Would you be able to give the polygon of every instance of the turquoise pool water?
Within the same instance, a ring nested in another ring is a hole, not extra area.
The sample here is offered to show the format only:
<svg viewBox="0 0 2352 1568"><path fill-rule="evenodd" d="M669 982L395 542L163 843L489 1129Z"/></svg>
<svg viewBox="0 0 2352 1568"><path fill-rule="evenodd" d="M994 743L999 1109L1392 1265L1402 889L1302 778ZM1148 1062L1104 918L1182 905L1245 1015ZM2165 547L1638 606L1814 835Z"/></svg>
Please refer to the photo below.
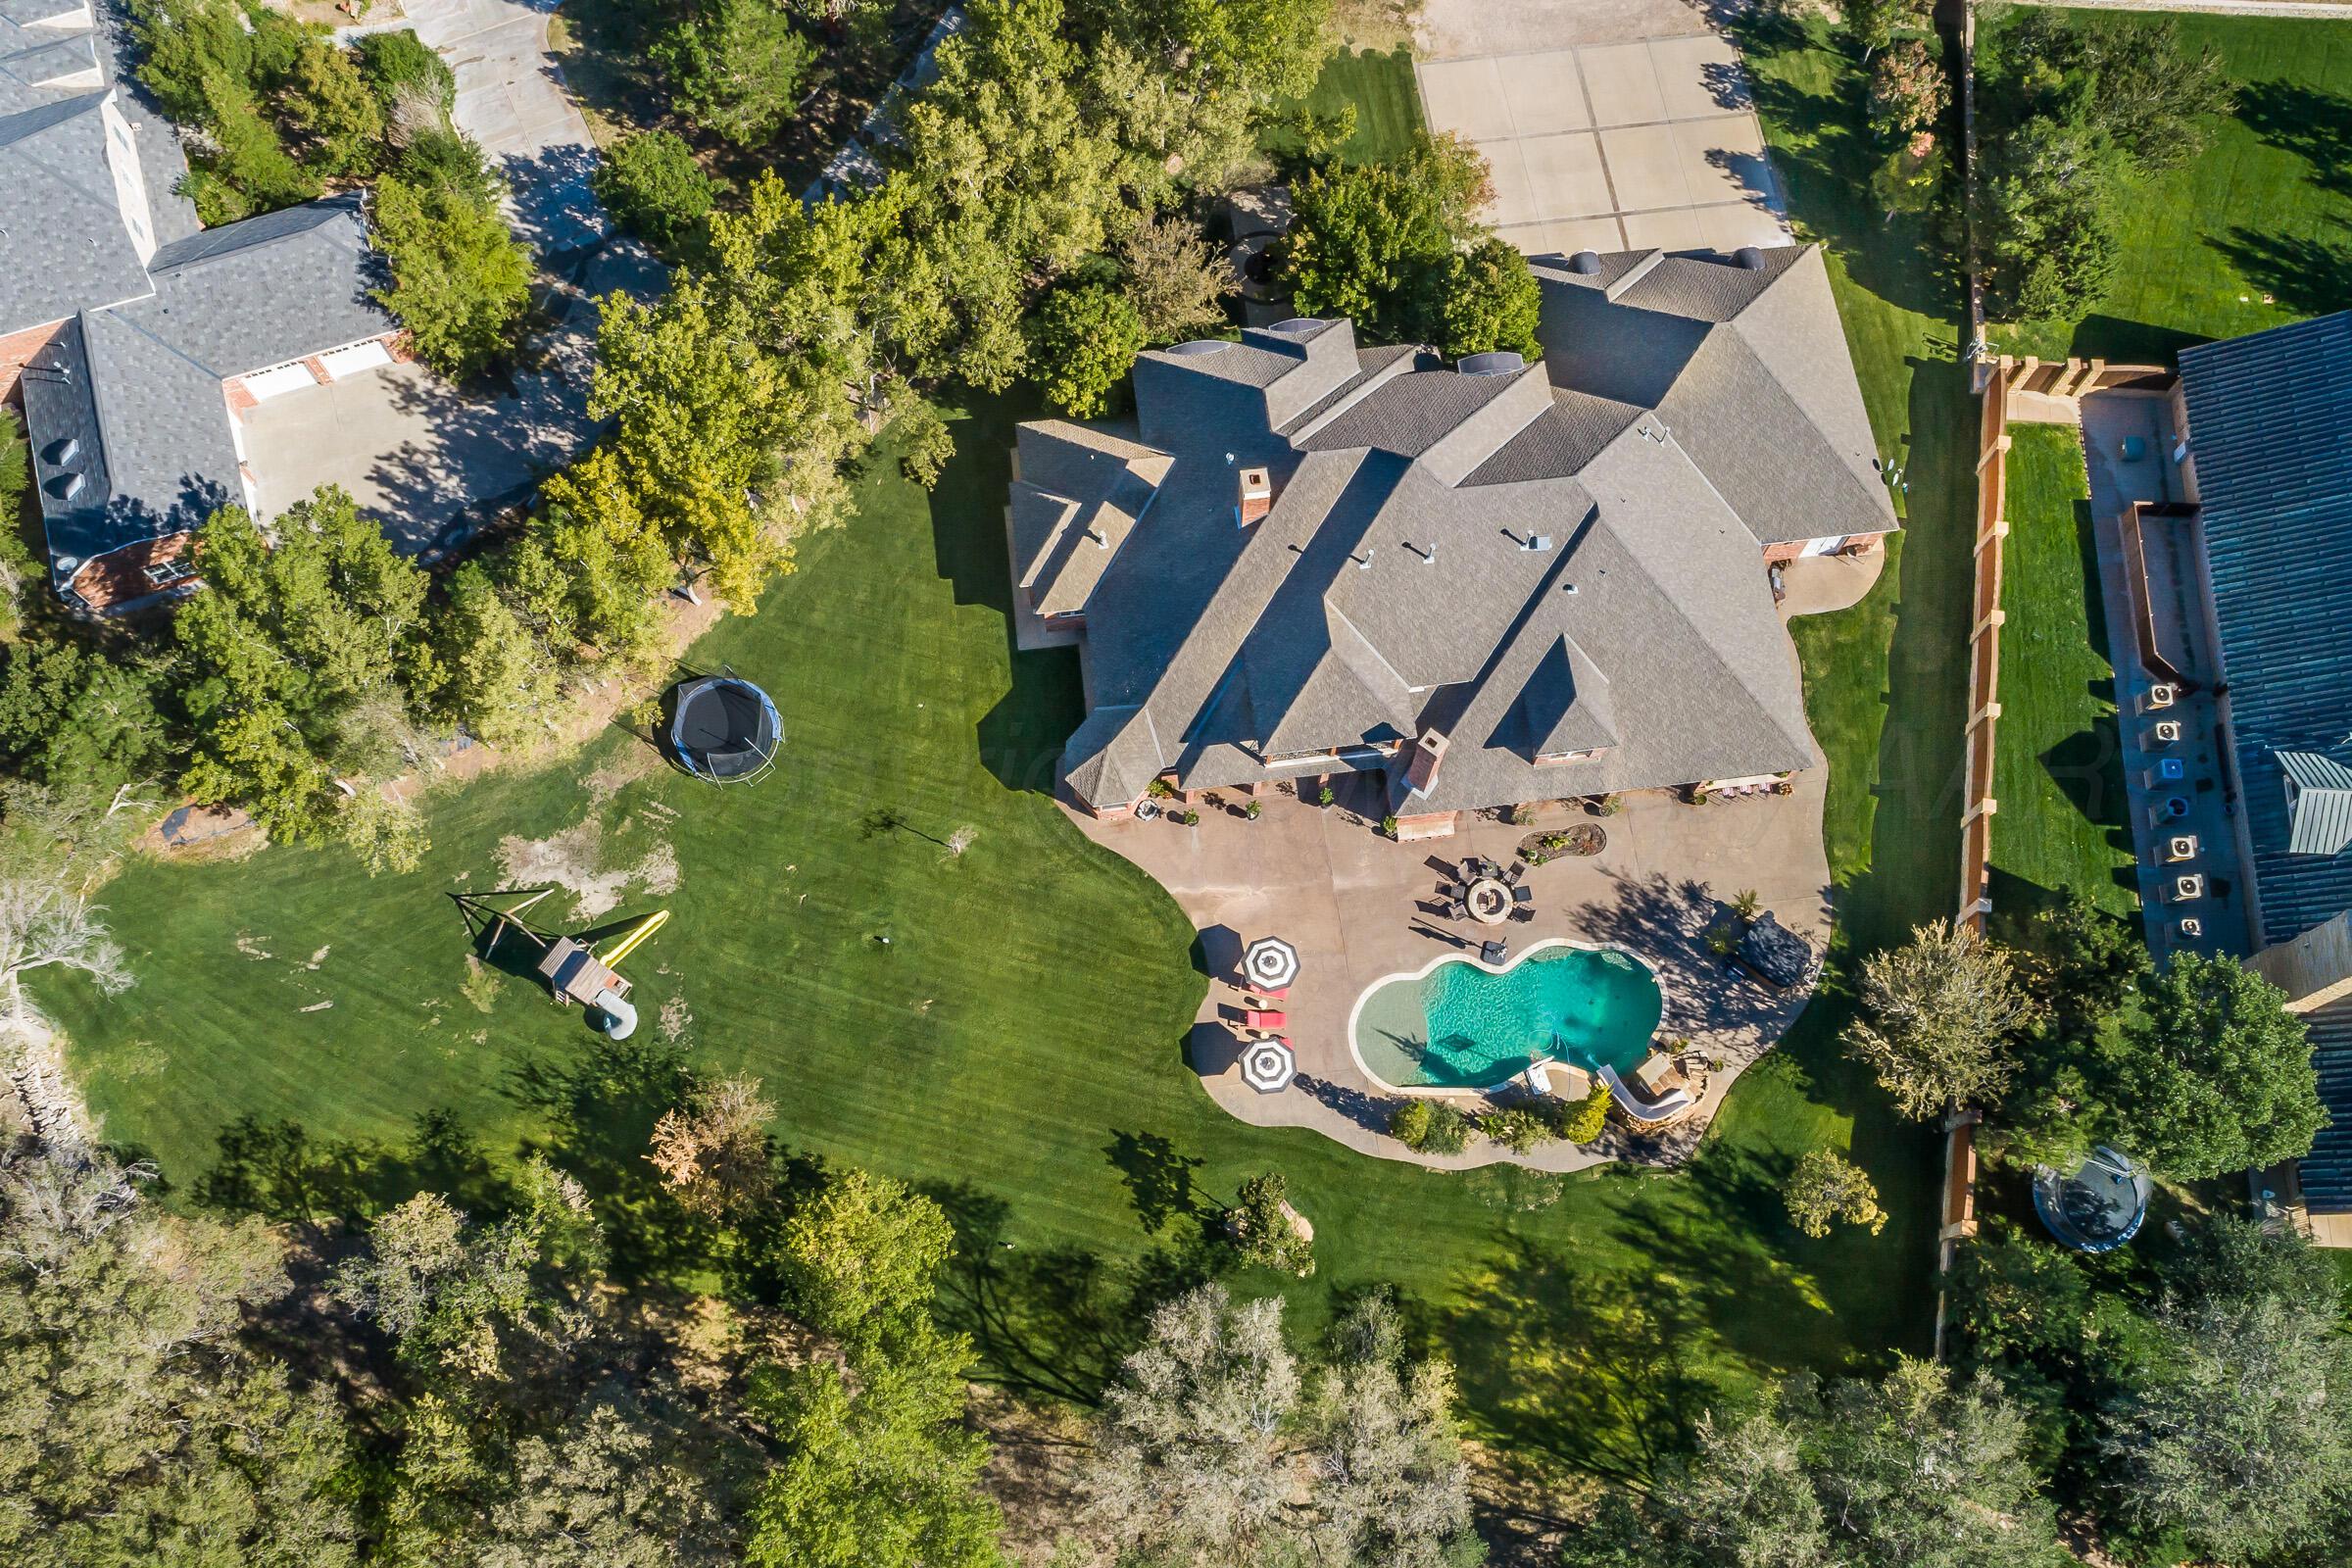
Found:
<svg viewBox="0 0 2352 1568"><path fill-rule="evenodd" d="M1627 1072L1645 1057L1662 1014L1662 994L1649 966L1624 953L1561 947L1537 951L1498 976L1465 960L1447 959L1422 977L1386 981L1366 996L1355 1017L1355 1047L1366 1066L1382 1080L1398 1087L1489 1087L1521 1072L1537 1057L1548 1057L1592 1070L1604 1064Z"/></svg>

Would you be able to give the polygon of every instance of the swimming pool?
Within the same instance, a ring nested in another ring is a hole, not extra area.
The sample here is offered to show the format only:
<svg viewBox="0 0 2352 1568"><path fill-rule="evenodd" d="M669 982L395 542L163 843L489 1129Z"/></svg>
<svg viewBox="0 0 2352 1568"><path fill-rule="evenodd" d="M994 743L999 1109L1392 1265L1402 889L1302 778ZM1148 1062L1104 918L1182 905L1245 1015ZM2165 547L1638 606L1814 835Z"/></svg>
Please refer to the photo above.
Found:
<svg viewBox="0 0 2352 1568"><path fill-rule="evenodd" d="M1497 973L1464 957L1445 956L1416 974L1393 976L1368 989L1356 1005L1350 1033L1358 1060L1373 1077L1393 1088L1487 1088L1505 1081L1539 1058L1551 1058L1590 1070L1606 1065L1627 1073L1646 1056L1662 1013L1662 994L1651 968L1628 953L1555 943L1528 952Z"/></svg>

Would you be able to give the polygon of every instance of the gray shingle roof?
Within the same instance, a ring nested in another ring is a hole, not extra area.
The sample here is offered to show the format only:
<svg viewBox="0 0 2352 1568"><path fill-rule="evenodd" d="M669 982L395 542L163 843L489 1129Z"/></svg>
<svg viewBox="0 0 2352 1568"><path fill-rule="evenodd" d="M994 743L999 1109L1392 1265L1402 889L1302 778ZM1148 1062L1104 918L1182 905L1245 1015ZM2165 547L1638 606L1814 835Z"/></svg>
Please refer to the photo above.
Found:
<svg viewBox="0 0 2352 1568"><path fill-rule="evenodd" d="M1312 767L1383 766L1377 746L1438 727L1454 741L1428 791L1399 809L1436 810L1793 770L1815 761L1793 657L1765 582L1758 539L1782 536L1789 497L1811 510L1808 536L1891 529L1883 492L1858 484L1842 426L1862 412L1819 258L1782 257L1760 270L1656 255L1608 259L1574 287L1601 301L1592 330L1642 339L1615 360L1665 359L1653 375L1661 399L1695 377L1681 428L1634 401L1576 383L1573 366L1466 377L1410 352L1354 350L1347 323L1309 323L1204 352L1147 354L1137 368L1137 425L1091 430L1050 422L1024 427L1014 503L1015 572L1036 582L1076 515L1106 503L1141 447L1168 460L1153 500L1090 584L1084 647L1094 710L1063 755L1069 787L1097 805L1124 804L1164 768L1196 788L1269 776L1268 758L1342 752ZM1274 474L1275 506L1250 528L1234 526L1239 468L1262 465ZM1758 352L1738 326L1754 316L1758 342L1795 361L1794 380L1758 369ZM1607 302L1607 282L1657 307L1730 315L1730 325ZM1789 438L1766 459L1738 450L1778 431ZM1590 750L1590 760L1538 763L1536 758Z"/></svg>
<svg viewBox="0 0 2352 1568"><path fill-rule="evenodd" d="M12 332L61 319L85 308L129 300L150 292L149 279L117 202L102 112L107 93L96 90L20 112L0 122L0 332Z"/></svg>
<svg viewBox="0 0 2352 1568"><path fill-rule="evenodd" d="M2352 854L2313 855L2293 851L2293 828L2275 752L2301 753L2352 764L2352 312L2182 350L2180 366L2224 671L2230 687L2231 721L2266 944L2285 940L2352 906Z"/></svg>

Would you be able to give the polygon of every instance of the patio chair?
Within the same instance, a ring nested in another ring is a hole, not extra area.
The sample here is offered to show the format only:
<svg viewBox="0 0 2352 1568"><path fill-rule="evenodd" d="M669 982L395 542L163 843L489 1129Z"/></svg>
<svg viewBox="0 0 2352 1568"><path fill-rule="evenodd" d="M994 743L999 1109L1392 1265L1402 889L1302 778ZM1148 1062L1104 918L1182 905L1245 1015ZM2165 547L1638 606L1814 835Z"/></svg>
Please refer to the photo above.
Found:
<svg viewBox="0 0 2352 1568"><path fill-rule="evenodd" d="M1467 889L1463 884L1449 881L1441 884L1437 891L1437 896L1442 902L1452 903L1459 902L1466 897Z"/></svg>
<svg viewBox="0 0 2352 1568"><path fill-rule="evenodd" d="M1533 922L1536 912L1531 905L1518 905L1513 907L1509 917L1512 921L1523 922Z"/></svg>
<svg viewBox="0 0 2352 1568"><path fill-rule="evenodd" d="M1534 895L1532 889L1523 885L1512 885L1511 892L1514 903L1520 905L1530 905L1533 901Z"/></svg>
<svg viewBox="0 0 2352 1568"><path fill-rule="evenodd" d="M1469 912L1467 904L1459 898L1448 904L1445 913L1446 919L1460 920L1468 917Z"/></svg>
<svg viewBox="0 0 2352 1568"><path fill-rule="evenodd" d="M1507 886L1517 889L1527 869L1526 862L1514 860L1512 864L1504 870L1501 879Z"/></svg>
<svg viewBox="0 0 2352 1568"><path fill-rule="evenodd" d="M1245 1026L1252 1030L1265 1031L1276 1031L1288 1027L1287 1011L1266 1009L1245 1009Z"/></svg>

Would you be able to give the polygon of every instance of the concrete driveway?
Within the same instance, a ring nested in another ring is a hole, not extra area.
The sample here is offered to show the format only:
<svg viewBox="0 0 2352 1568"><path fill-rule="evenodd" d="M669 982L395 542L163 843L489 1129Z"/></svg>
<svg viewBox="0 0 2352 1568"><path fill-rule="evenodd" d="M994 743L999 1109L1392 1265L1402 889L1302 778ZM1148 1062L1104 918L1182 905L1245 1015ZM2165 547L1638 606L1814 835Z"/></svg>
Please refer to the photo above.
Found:
<svg viewBox="0 0 2352 1568"><path fill-rule="evenodd" d="M1492 165L1495 195L1487 217L1503 236L1530 254L1786 245L1791 237L1737 52L1701 23L1698 30L1668 36L1572 44L1419 62L1416 69L1427 118L1433 130L1456 132L1478 147ZM1561 24L1553 35L1574 38L1579 28Z"/></svg>
<svg viewBox="0 0 2352 1568"><path fill-rule="evenodd" d="M243 433L247 462L255 475L257 509L266 519L328 482L347 489L401 551L430 561L464 543L475 529L573 457L592 433L585 406L594 363L595 298L616 288L644 297L661 287L661 265L633 242L620 237L594 252L581 253L546 300L559 319L527 346L520 365L500 382L459 389L419 365L394 365L270 398L244 414Z"/></svg>
<svg viewBox="0 0 2352 1568"><path fill-rule="evenodd" d="M457 82L454 122L502 165L512 187L508 213L514 230L546 257L596 243L608 234L610 225L588 187L597 157L589 127L563 85L561 74L547 47L549 23L561 0L404 0L405 18L388 25L412 27L452 66Z"/></svg>

